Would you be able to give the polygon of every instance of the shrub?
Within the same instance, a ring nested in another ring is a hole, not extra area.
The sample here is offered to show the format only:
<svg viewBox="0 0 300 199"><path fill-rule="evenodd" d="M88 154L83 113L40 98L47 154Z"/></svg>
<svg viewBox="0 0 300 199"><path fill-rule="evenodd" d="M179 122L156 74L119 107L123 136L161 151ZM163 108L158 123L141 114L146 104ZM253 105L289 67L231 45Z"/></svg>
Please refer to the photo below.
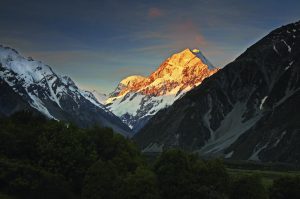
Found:
<svg viewBox="0 0 300 199"><path fill-rule="evenodd" d="M263 185L260 177L255 175L248 175L250 176L245 176L239 177L232 182L232 184L230 194L230 198L233 199L242 199L240 198L247 199L267 199L268 197L267 191Z"/></svg>
<svg viewBox="0 0 300 199"><path fill-rule="evenodd" d="M274 183L270 190L270 198L273 199L292 199L290 198L296 199L300 198L300 177L284 177L274 180Z"/></svg>

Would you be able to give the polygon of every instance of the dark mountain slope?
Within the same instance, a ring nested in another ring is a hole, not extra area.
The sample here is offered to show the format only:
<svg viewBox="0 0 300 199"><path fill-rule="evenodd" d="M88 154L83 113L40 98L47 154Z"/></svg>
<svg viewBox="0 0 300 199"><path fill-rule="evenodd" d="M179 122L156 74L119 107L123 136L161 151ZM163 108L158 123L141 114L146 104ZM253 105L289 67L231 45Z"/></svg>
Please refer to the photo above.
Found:
<svg viewBox="0 0 300 199"><path fill-rule="evenodd" d="M18 95L12 90L6 82L0 79L0 94L1 92L0 105L1 109L0 110L0 117L6 117L11 115L16 112L23 110L25 110L36 111L31 107Z"/></svg>
<svg viewBox="0 0 300 199"><path fill-rule="evenodd" d="M145 151L160 151L165 148L178 147L193 151L199 151L202 155L213 156L223 156L227 158L261 160L266 161L298 162L300 149L296 143L300 136L299 118L300 102L299 94L300 76L300 21L275 30L248 49L234 61L212 76L208 78L200 85L188 93L181 99L177 101L170 107L161 111L156 115L149 122L134 138Z"/></svg>

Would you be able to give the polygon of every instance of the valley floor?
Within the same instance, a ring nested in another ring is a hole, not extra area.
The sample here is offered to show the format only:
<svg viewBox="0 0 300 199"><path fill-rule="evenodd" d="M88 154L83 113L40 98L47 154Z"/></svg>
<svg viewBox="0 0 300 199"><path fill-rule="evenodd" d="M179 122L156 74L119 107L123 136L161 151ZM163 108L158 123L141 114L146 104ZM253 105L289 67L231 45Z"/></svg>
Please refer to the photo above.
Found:
<svg viewBox="0 0 300 199"><path fill-rule="evenodd" d="M300 177L300 171L283 171L265 170L260 170L254 169L256 170L244 169L237 169L227 168L228 173L233 177L237 177L245 175L257 175L261 177L262 179L263 184L266 188L270 188L273 184L273 181L282 177L286 177L287 176L292 177L296 177L294 176Z"/></svg>

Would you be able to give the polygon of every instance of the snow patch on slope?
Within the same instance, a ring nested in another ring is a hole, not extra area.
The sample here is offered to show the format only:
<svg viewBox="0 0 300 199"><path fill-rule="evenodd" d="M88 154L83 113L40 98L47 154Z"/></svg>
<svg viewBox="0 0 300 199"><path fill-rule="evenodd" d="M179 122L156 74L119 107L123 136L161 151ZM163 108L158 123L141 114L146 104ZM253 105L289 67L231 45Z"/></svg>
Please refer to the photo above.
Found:
<svg viewBox="0 0 300 199"><path fill-rule="evenodd" d="M259 104L259 109L262 110L263 108L263 106L268 97L269 96L265 96L261 101L260 106Z"/></svg>
<svg viewBox="0 0 300 199"><path fill-rule="evenodd" d="M289 54L290 52L291 54L292 48L290 47L291 46L287 44L285 40L282 39L281 41L287 46Z"/></svg>
<svg viewBox="0 0 300 199"><path fill-rule="evenodd" d="M201 148L199 152L202 154L212 154L212 153L216 154L221 153L233 143L245 132L249 129L260 119L261 115L258 115L246 121L244 121L243 115L244 113L247 109L246 105L242 103L237 103L234 107L231 112L226 115L219 128L215 131L213 136L209 139L205 146Z"/></svg>
<svg viewBox="0 0 300 199"><path fill-rule="evenodd" d="M163 150L164 144L158 145L160 144L154 143L149 144L145 149L144 148L142 152L155 153L159 153L163 152Z"/></svg>
<svg viewBox="0 0 300 199"><path fill-rule="evenodd" d="M256 145L256 146L253 153L250 157L249 160L257 161L261 161L260 160L259 156L258 156L260 152L268 147L269 143L269 142L267 143L262 146L258 145L260 144Z"/></svg>

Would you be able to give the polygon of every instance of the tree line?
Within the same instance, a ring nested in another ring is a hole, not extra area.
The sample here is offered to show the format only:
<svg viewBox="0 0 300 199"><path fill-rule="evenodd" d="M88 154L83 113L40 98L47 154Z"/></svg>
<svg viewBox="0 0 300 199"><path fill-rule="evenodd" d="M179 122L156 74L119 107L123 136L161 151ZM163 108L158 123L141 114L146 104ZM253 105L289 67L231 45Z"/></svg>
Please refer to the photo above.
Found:
<svg viewBox="0 0 300 199"><path fill-rule="evenodd" d="M273 185L269 190L264 186L259 176L246 176L234 177L230 176L221 160L201 160L196 154L192 154L176 149L165 151L150 165L134 143L130 140L114 132L108 128L93 127L88 129L81 129L74 125L47 119L25 111L17 113L10 117L0 119L0 195L4 194L13 198L30 198L57 199L76 198L91 199L192 199L196 198L219 199L224 198L233 199L237 198L250 199L269 199L300 198L300 179L296 177L286 177L275 180Z"/></svg>

